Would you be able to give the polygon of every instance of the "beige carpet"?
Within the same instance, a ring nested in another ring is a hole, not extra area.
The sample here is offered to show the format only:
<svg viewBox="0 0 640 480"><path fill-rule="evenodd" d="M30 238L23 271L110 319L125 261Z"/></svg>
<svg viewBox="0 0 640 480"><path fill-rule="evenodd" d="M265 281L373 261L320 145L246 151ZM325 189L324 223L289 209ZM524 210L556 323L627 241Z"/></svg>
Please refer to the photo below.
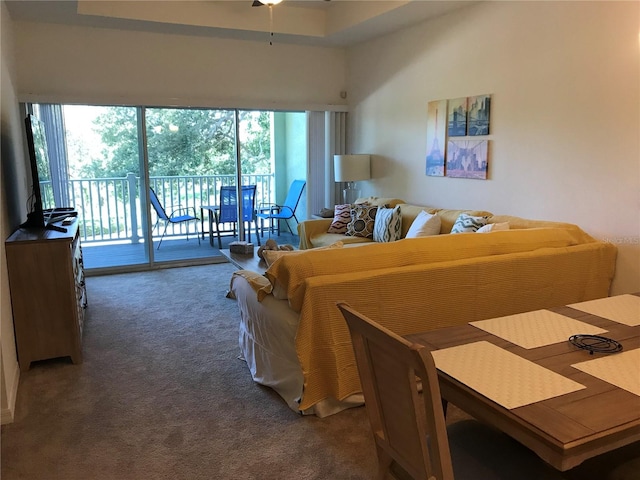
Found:
<svg viewBox="0 0 640 480"><path fill-rule="evenodd" d="M230 264L214 265L87 278L89 304L84 335L84 364L72 365L67 359L34 363L29 371L21 375L14 423L1 427L1 480L28 479L58 480L113 479L373 479L377 461L364 408L352 409L324 419L297 416L272 390L253 383L245 363L238 359L237 328L239 313L235 302L224 297L233 268Z"/></svg>
<svg viewBox="0 0 640 480"><path fill-rule="evenodd" d="M14 423L1 427L1 480L97 480L162 479L305 480L310 479L353 480L374 478L377 462L364 407L352 409L324 419L302 417L290 410L271 389L254 384L245 363L238 359L238 310L235 301L224 297L233 268L230 264L213 265L87 278L89 301L84 338L84 364L72 365L67 358L35 363L21 375ZM449 404L448 424L466 416ZM637 468L615 479L637 480ZM467 450L490 447L475 445L472 438L467 438ZM601 480L605 477L594 469L589 478Z"/></svg>

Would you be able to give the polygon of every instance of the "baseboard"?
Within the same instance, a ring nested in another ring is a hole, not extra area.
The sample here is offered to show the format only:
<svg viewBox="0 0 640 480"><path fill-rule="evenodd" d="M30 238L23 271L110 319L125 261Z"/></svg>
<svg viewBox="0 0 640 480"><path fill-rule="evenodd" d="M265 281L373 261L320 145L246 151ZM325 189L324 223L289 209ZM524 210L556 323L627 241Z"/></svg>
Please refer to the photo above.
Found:
<svg viewBox="0 0 640 480"><path fill-rule="evenodd" d="M11 384L11 390L7 392L8 396L7 401L8 407L1 410L0 415L0 424L4 425L10 423L14 422L15 406L16 400L20 374L20 370L16 362L16 367L14 370L14 378Z"/></svg>

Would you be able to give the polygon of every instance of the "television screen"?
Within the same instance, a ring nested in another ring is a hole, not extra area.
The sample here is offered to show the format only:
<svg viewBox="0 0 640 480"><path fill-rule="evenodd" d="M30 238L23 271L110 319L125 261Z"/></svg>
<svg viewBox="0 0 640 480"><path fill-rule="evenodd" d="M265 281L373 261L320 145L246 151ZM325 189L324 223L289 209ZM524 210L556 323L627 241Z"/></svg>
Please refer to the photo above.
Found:
<svg viewBox="0 0 640 480"><path fill-rule="evenodd" d="M57 221L56 208L45 209L43 205L54 207L54 200L50 169L44 123L30 113L25 119L26 134L30 161L32 188L32 193L30 199L28 217L26 222L20 226L26 228L54 228L61 231L67 231L65 229L51 225L50 222Z"/></svg>
<svg viewBox="0 0 640 480"><path fill-rule="evenodd" d="M42 192L40 185L40 171L41 169L45 177L50 179L49 172L47 147L44 132L44 124L36 117L30 114L26 117L25 122L26 133L30 162L32 187L29 207L28 218L23 227L39 228L43 228L45 224L43 209Z"/></svg>

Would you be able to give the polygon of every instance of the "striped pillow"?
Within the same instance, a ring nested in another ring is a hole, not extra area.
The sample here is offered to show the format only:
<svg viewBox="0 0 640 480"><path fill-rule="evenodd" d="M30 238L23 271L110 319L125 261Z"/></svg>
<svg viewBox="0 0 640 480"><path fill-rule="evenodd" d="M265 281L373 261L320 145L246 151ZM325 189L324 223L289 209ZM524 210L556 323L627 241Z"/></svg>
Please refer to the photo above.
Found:
<svg viewBox="0 0 640 480"><path fill-rule="evenodd" d="M480 228L486 225L489 217L483 216L472 216L465 213L461 213L458 217L452 228L451 232L452 234L459 233L476 232Z"/></svg>
<svg viewBox="0 0 640 480"><path fill-rule="evenodd" d="M379 208L376 214L375 218L373 234L373 240L376 242L390 242L398 240L401 238L402 219L400 205L393 208Z"/></svg>

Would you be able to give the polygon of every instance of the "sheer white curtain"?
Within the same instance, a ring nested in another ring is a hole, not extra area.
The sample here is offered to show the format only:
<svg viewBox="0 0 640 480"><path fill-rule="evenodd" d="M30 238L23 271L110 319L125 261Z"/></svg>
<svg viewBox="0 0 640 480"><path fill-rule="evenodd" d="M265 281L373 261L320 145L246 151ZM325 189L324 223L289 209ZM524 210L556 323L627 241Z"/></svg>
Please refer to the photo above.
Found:
<svg viewBox="0 0 640 480"><path fill-rule="evenodd" d="M334 182L333 155L346 153L346 133L347 112L322 112L308 111L307 115L308 135L309 142L308 177L307 181L309 214L317 213L323 208L331 208L340 201L342 187Z"/></svg>

